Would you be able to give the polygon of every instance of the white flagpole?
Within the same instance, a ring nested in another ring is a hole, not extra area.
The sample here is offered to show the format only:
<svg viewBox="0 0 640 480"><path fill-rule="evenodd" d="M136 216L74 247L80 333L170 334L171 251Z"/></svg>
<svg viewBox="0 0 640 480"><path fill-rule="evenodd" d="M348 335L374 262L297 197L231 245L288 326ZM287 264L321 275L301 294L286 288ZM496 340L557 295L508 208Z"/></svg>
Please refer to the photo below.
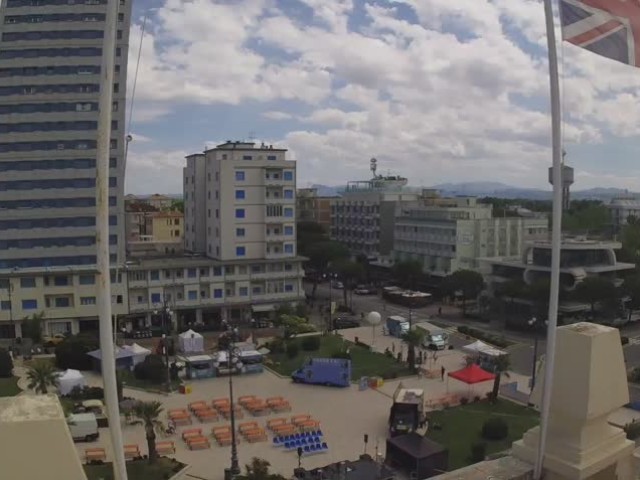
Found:
<svg viewBox="0 0 640 480"><path fill-rule="evenodd" d="M115 364L115 346L113 340L113 331L111 309L110 254L109 229L109 163L111 140L112 105L117 19L119 0L107 0L106 16L102 51L101 76L100 88L96 162L96 240L98 281L97 286L97 302L99 314L99 327L100 347L102 358L102 372L107 413L112 447L114 476L116 480L128 480L125 460L119 410Z"/></svg>
<svg viewBox="0 0 640 480"><path fill-rule="evenodd" d="M534 480L540 480L542 475L544 455L546 448L555 358L560 279L560 268L562 213L562 160L561 111L558 64L553 7L552 0L544 0L547 38L550 81L550 92L552 123L553 185L552 231L551 244L552 254L549 305L546 355L541 414L541 422L539 443L534 472Z"/></svg>

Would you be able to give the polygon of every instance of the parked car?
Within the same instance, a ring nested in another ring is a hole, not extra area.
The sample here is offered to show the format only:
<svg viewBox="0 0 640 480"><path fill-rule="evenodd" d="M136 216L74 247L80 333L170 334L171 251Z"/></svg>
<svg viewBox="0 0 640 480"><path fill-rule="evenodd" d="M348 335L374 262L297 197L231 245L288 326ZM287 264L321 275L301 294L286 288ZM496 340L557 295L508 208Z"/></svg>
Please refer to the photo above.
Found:
<svg viewBox="0 0 640 480"><path fill-rule="evenodd" d="M372 288L363 285L359 285L353 292L357 295L371 295L376 293L376 290Z"/></svg>
<svg viewBox="0 0 640 480"><path fill-rule="evenodd" d="M343 283L340 281L332 281L331 284L331 288L338 289L343 289L344 287Z"/></svg>
<svg viewBox="0 0 640 480"><path fill-rule="evenodd" d="M60 333L49 336L43 336L43 346L47 347L50 346L55 346L61 343L65 340L66 336L66 335Z"/></svg>
<svg viewBox="0 0 640 480"><path fill-rule="evenodd" d="M356 328L361 326L359 319L357 317L350 315L340 315L333 320L333 328L336 329Z"/></svg>

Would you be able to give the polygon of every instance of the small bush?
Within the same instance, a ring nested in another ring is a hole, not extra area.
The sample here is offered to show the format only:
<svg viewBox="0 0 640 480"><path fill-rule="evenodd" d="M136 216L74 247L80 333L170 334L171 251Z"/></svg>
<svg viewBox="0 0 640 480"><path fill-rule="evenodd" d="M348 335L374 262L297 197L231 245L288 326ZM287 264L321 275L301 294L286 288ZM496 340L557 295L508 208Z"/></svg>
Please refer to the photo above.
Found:
<svg viewBox="0 0 640 480"><path fill-rule="evenodd" d="M102 387L90 387L86 386L82 387L76 385L67 396L72 400L76 401L93 400L104 400L104 391Z"/></svg>
<svg viewBox="0 0 640 480"><path fill-rule="evenodd" d="M464 326L458 326L457 328L458 332L462 334L467 335L469 334L469 327L462 325Z"/></svg>
<svg viewBox="0 0 640 480"><path fill-rule="evenodd" d="M629 337L625 336L621 336L621 343L623 346L629 344Z"/></svg>
<svg viewBox="0 0 640 480"><path fill-rule="evenodd" d="M631 440L635 440L639 438L640 438L640 422L638 421L634 421L630 423L625 425L624 428L625 434L626 432L627 439Z"/></svg>
<svg viewBox="0 0 640 480"><path fill-rule="evenodd" d="M474 395L473 402L476 403L480 401L480 396L476 395L475 397Z"/></svg>
<svg viewBox="0 0 640 480"><path fill-rule="evenodd" d="M13 362L11 356L8 351L4 349L0 349L0 378L9 378L13 376Z"/></svg>
<svg viewBox="0 0 640 480"><path fill-rule="evenodd" d="M56 366L61 369L92 370L92 358L87 355L88 352L99 349L99 343L97 338L89 335L75 335L67 338L55 347Z"/></svg>
<svg viewBox="0 0 640 480"><path fill-rule="evenodd" d="M267 344L267 348L272 352L277 354L280 353L284 353L285 351L285 343L282 339L278 338L277 338Z"/></svg>
<svg viewBox="0 0 640 480"><path fill-rule="evenodd" d="M484 442L477 442L472 444L470 454L470 462L475 463L480 462L485 460L487 447Z"/></svg>
<svg viewBox="0 0 640 480"><path fill-rule="evenodd" d="M318 336L303 337L301 344L302 350L307 351L315 351L319 350L321 343L320 337Z"/></svg>
<svg viewBox="0 0 640 480"><path fill-rule="evenodd" d="M499 417L492 417L484 422L482 429L481 435L483 439L497 441L505 439L508 435L508 425L505 420Z"/></svg>
<svg viewBox="0 0 640 480"><path fill-rule="evenodd" d="M145 380L159 384L163 383L166 379L166 367L161 356L152 354L147 356L144 360L136 365L134 369L134 375L137 380Z"/></svg>
<svg viewBox="0 0 640 480"><path fill-rule="evenodd" d="M460 400L461 405L467 405L469 403L469 399L466 397L462 397Z"/></svg>
<svg viewBox="0 0 640 480"><path fill-rule="evenodd" d="M298 355L299 351L299 347L297 343L293 342L289 342L287 345L286 349L288 358L294 358Z"/></svg>

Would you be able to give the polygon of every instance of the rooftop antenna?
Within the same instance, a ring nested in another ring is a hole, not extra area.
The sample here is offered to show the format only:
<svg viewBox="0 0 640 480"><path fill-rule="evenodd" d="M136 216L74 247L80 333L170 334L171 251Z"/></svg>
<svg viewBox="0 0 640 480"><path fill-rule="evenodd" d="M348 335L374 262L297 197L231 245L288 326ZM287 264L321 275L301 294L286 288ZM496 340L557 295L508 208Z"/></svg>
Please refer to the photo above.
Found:
<svg viewBox="0 0 640 480"><path fill-rule="evenodd" d="M374 178L376 178L377 166L377 159L375 158L371 158L370 163L370 169L372 172Z"/></svg>

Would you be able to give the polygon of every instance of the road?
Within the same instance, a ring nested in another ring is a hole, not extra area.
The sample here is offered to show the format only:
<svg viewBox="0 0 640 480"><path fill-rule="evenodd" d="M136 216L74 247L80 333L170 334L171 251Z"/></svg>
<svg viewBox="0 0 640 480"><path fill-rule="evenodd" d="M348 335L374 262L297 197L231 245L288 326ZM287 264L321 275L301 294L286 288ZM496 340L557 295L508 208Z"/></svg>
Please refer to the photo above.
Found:
<svg viewBox="0 0 640 480"><path fill-rule="evenodd" d="M463 319L460 311L457 307L436 304L410 311L408 308L388 303L379 297L374 295L361 296L353 295L352 300L352 307L358 316L362 312L378 311L384 316L395 314L408 318L410 315L413 322L426 321L435 321L440 324L444 324L454 328L461 325L467 325L489 333L502 335L515 344L505 349L510 353L511 370L519 374L528 375L532 373L535 338L533 333L505 330L501 320L485 324ZM628 368L640 367L640 321L621 328L621 335L629 337L630 341L624 348L625 361ZM330 291L328 282L318 285L314 303L317 321L322 322L317 313L317 305L329 306ZM539 334L537 344L537 356L545 355L546 347L546 339ZM343 295L342 290L332 289L331 294L332 300L342 303ZM452 337L453 346L459 347L467 343L459 337L455 341ZM307 292L311 292L311 284L305 284ZM437 314L440 307L441 315Z"/></svg>

